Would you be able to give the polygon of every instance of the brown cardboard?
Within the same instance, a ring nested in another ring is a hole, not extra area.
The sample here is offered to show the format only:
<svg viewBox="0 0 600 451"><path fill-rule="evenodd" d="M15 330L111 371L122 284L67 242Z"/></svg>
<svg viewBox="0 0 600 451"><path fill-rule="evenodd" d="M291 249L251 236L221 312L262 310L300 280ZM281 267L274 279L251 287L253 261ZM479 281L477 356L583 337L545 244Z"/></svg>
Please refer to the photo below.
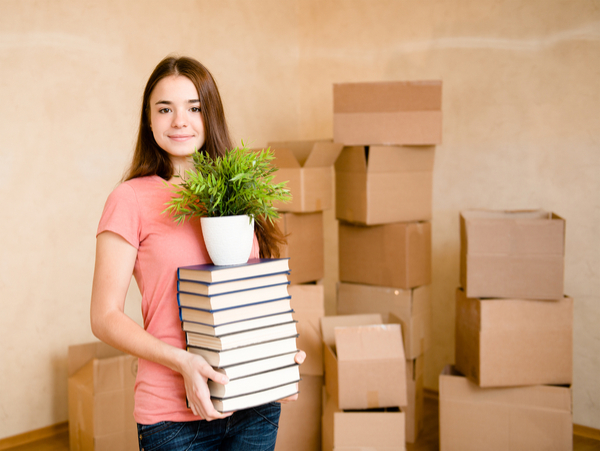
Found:
<svg viewBox="0 0 600 451"><path fill-rule="evenodd" d="M441 95L442 87L441 81L433 80L431 81L407 81L347 83L334 84L333 89L334 113L334 141L348 145L393 144L431 145L441 143L442 129Z"/></svg>
<svg viewBox="0 0 600 451"><path fill-rule="evenodd" d="M456 293L456 368L475 383L483 387L491 387L548 384L571 384L573 380L573 299L565 297L559 301L525 300L517 299L489 299L467 298L463 290L459 288Z"/></svg>
<svg viewBox="0 0 600 451"><path fill-rule="evenodd" d="M347 315L349 316L323 317L321 321L325 346L324 353L327 390L342 409L365 409L402 406L407 405L406 392L406 371L400 324L378 324L371 321L374 317L367 315ZM355 326L342 326L350 321L356 321ZM331 346L333 335L335 348Z"/></svg>
<svg viewBox="0 0 600 451"><path fill-rule="evenodd" d="M289 279L291 284L298 284L317 281L324 278L324 243L323 213L283 213L278 220L279 227L287 237L287 245L281 247L281 257L290 258L290 272Z"/></svg>
<svg viewBox="0 0 600 451"><path fill-rule="evenodd" d="M424 356L420 355L417 359L407 360L407 397L408 403L404 410L405 414L406 424L405 432L406 438L406 442L410 443L414 443L423 427L424 413Z"/></svg>
<svg viewBox="0 0 600 451"><path fill-rule="evenodd" d="M292 200L288 203L277 202L273 205L281 211L294 212L311 212L322 211L333 207L333 166L344 145L334 143L330 140L312 141L274 142L268 143L275 156L274 164L278 169L273 180L274 184L287 181L287 187L292 195Z"/></svg>
<svg viewBox="0 0 600 451"><path fill-rule="evenodd" d="M461 285L470 297L541 299L556 300L562 299L564 292L564 252L565 220L555 214L541 210L529 211L499 211L471 210L460 213L461 259L460 263Z"/></svg>
<svg viewBox="0 0 600 451"><path fill-rule="evenodd" d="M300 284L289 286L288 291L291 297L291 306L294 311L293 316L297 322L297 330L299 334L297 341L298 348L306 352L306 359L300 367L300 374L304 375L323 376L323 352L322 337L320 327L320 318L325 316L324 303L324 289L323 285L317 284Z"/></svg>
<svg viewBox="0 0 600 451"><path fill-rule="evenodd" d="M447 365L439 377L440 451L524 451L563 450L568 451L573 449L572 397L571 388L562 386L545 386L539 385L508 388L480 388Z"/></svg>
<svg viewBox="0 0 600 451"><path fill-rule="evenodd" d="M69 346L69 361L68 384L70 450L75 451L101 450L114 451L137 449L137 427L133 417L135 376L137 372L137 358L123 353L101 342Z"/></svg>
<svg viewBox="0 0 600 451"><path fill-rule="evenodd" d="M405 413L398 408L356 411L342 411L337 405L334 398L326 397L325 406L323 411L322 428L322 451L388 451L405 450Z"/></svg>
<svg viewBox="0 0 600 451"><path fill-rule="evenodd" d="M364 226L339 222L339 261L340 281L353 283L405 289L431 284L431 222L398 223L375 226Z"/></svg>
<svg viewBox="0 0 600 451"><path fill-rule="evenodd" d="M364 313L380 313L384 323L397 323L401 324L406 359L413 359L421 355L429 348L431 337L431 286L427 285L407 290L369 285L341 282L337 283L337 315L348 315ZM394 319L389 318L393 315Z"/></svg>
<svg viewBox="0 0 600 451"><path fill-rule="evenodd" d="M299 396L297 401L282 404L281 415L279 421L279 426L275 451L319 451L321 447L321 429L323 380L323 376L311 376L303 375L299 385Z"/></svg>
<svg viewBox="0 0 600 451"><path fill-rule="evenodd" d="M427 220L432 219L432 189L435 148L431 146L426 147L394 146L372 146L368 147L345 147L335 163L336 191L336 218L350 222L370 225Z"/></svg>

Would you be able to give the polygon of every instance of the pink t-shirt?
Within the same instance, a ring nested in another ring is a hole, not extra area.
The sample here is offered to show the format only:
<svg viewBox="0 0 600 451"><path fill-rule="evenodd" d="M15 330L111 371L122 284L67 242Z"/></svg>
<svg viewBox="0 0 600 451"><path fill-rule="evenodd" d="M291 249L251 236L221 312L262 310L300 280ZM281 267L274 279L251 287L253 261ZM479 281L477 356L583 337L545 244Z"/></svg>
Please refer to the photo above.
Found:
<svg viewBox="0 0 600 451"><path fill-rule="evenodd" d="M180 225L175 223L170 214L161 214L173 193L159 176L149 176L130 180L119 185L108 197L99 225L97 234L108 231L118 234L138 250L133 273L142 295L142 312L145 329L154 336L178 348L185 349L185 335L181 328L177 300L177 267L211 262L205 247L199 219L188 221ZM137 422L143 424L153 424L160 421L190 421L199 419L186 406L186 398L183 377L178 373L160 364L140 359L136 381L134 417ZM258 257L259 252L258 243L255 237L251 257Z"/></svg>

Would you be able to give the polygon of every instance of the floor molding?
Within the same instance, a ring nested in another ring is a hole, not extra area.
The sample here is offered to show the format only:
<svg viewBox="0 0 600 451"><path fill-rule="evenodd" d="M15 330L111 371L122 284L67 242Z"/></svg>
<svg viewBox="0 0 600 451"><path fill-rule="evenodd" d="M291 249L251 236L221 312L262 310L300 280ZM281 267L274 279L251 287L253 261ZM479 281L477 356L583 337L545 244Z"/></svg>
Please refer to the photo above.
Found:
<svg viewBox="0 0 600 451"><path fill-rule="evenodd" d="M67 431L68 431L68 421L63 422L52 425L17 435L5 438L0 440L0 451L7 450L19 446L58 435Z"/></svg>
<svg viewBox="0 0 600 451"><path fill-rule="evenodd" d="M597 429L590 427L577 424L573 424L573 434L575 435L600 441L600 429Z"/></svg>

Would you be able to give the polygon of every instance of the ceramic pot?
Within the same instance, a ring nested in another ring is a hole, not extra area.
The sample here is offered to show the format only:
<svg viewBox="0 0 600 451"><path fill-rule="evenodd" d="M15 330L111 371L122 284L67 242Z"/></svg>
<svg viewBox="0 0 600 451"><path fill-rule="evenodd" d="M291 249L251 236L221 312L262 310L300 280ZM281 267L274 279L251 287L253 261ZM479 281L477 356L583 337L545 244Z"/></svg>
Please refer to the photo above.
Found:
<svg viewBox="0 0 600 451"><path fill-rule="evenodd" d="M209 217L201 217L201 226L205 244L209 255L214 264L219 266L238 265L248 262L252 249L254 234L254 220L246 215L239 215L237 216Z"/></svg>

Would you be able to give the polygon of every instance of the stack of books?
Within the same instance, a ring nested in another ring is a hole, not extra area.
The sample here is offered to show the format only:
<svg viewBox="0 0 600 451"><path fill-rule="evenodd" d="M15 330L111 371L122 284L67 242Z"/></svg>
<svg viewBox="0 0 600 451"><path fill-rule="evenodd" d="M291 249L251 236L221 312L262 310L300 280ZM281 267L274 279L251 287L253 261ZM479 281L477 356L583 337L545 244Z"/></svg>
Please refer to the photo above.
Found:
<svg viewBox="0 0 600 451"><path fill-rule="evenodd" d="M300 379L298 366L295 362L297 330L293 316L288 292L289 258L275 259L251 259L246 264L233 266L197 265L178 268L178 291L177 296L182 327L186 335L187 351L200 355L217 371L227 375L229 383L222 385L209 380L209 387L213 404L218 411L225 412L247 408L278 400L297 393L297 384Z"/></svg>

